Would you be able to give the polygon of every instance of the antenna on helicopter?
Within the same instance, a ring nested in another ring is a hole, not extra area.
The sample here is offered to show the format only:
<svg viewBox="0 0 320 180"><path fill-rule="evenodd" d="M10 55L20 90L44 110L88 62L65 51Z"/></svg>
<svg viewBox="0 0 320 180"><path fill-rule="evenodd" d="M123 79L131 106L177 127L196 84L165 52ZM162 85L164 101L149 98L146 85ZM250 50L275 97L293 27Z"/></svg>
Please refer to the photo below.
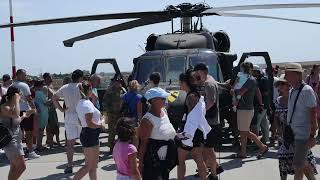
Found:
<svg viewBox="0 0 320 180"><path fill-rule="evenodd" d="M146 50L139 44L138 45L138 46L145 54Z"/></svg>
<svg viewBox="0 0 320 180"><path fill-rule="evenodd" d="M199 16L197 20L194 24L194 31L197 32L198 31L197 27L198 29L198 25L200 17Z"/></svg>

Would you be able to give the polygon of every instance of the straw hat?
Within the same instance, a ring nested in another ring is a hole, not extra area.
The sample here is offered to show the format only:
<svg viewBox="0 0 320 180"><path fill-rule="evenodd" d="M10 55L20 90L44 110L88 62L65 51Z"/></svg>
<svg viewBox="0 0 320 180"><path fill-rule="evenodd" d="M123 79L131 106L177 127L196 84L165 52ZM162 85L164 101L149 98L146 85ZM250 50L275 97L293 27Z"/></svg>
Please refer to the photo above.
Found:
<svg viewBox="0 0 320 180"><path fill-rule="evenodd" d="M301 65L302 64L296 63L289 63L285 65L285 71L296 72L302 72L300 73L304 72L304 70Z"/></svg>

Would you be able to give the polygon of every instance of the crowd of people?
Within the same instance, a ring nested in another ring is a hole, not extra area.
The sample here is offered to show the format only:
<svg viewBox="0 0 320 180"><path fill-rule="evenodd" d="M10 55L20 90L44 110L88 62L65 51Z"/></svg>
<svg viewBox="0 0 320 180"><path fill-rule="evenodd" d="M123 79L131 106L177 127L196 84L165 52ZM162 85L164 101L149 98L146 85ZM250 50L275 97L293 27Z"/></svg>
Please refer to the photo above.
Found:
<svg viewBox="0 0 320 180"><path fill-rule="evenodd" d="M80 139L85 159L85 165L75 174L74 179L82 179L87 173L91 180L97 179L97 166L99 161L100 133L108 133L108 144L117 168L117 180L138 180L169 179L169 172L177 166L177 174L178 180L183 180L185 176L187 167L185 162L190 153L197 166L197 176L202 180L215 180L224 170L217 160L215 149L217 142L222 143L221 130L225 120L220 113L219 94L221 87L228 88L232 97L232 104L229 111L237 117L228 121L234 138L240 145L240 151L231 158L248 158L247 144L255 143L259 149L256 156L260 160L269 150L269 146L278 145L279 174L282 180L287 179L287 175L294 175L296 180L302 180L304 175L310 180L314 180L317 173L315 158L311 150L315 146L318 127L320 120L320 65L314 65L310 74L303 80L304 71L301 65L296 63L290 63L286 65L284 74L279 73L279 67L273 67L274 77L269 77L260 67L249 62L243 62L240 67L240 71L237 75L236 79L222 83L217 82L209 73L208 67L201 63L179 75L180 90L186 93L184 105L183 117L177 129L173 126L167 112L169 92L159 86L161 79L160 73L155 72L149 75L149 85L141 87L138 81L129 78L127 87L121 78L114 77L104 95L103 99L99 98L97 89L100 85L101 77L96 74L86 78L81 70L75 70L72 74L70 79L65 79L62 87L56 91L52 88L52 76L48 73L44 73L41 80L36 80L31 83L27 81L27 73L22 68L18 70L14 82L9 75L4 75L0 93L1 97L0 126L9 129L12 139L3 146L3 150L10 162L10 168L8 179L13 180L18 179L26 169L25 158L34 159L40 157L41 152L61 146L59 135L59 124L56 109L64 113L64 119L67 159L68 163L64 171L66 174L73 173L73 157L76 140ZM274 78L274 84L268 85L270 78ZM42 139L46 133L46 147ZM26 150L22 147L26 143Z"/></svg>

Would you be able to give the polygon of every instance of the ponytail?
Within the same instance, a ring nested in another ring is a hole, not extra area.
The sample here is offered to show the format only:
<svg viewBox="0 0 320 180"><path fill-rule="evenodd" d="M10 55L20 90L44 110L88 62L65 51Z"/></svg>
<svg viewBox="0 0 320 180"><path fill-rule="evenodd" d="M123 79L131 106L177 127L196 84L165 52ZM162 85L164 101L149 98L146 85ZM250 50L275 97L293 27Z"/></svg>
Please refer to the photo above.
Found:
<svg viewBox="0 0 320 180"><path fill-rule="evenodd" d="M6 103L6 102L11 100L15 95L15 94L19 94L20 92L21 91L17 88L13 86L10 86L7 91L7 94L2 96L0 104L2 105L2 104Z"/></svg>

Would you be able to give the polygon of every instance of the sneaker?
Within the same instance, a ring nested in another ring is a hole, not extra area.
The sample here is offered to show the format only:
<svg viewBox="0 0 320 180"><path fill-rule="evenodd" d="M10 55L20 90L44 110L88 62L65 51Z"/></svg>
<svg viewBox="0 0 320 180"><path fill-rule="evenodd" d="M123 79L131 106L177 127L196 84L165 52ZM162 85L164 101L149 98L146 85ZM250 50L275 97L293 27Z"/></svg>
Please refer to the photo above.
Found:
<svg viewBox="0 0 320 180"><path fill-rule="evenodd" d="M6 152L2 149L0 149L0 154L4 154Z"/></svg>
<svg viewBox="0 0 320 180"><path fill-rule="evenodd" d="M207 180L218 180L219 179L218 176L214 176L210 174L207 178Z"/></svg>
<svg viewBox="0 0 320 180"><path fill-rule="evenodd" d="M73 173L73 167L68 165L67 166L64 171L65 174L69 174Z"/></svg>
<svg viewBox="0 0 320 180"><path fill-rule="evenodd" d="M37 154L33 151L31 152L29 152L27 156L28 159L36 159L40 157L41 156Z"/></svg>

